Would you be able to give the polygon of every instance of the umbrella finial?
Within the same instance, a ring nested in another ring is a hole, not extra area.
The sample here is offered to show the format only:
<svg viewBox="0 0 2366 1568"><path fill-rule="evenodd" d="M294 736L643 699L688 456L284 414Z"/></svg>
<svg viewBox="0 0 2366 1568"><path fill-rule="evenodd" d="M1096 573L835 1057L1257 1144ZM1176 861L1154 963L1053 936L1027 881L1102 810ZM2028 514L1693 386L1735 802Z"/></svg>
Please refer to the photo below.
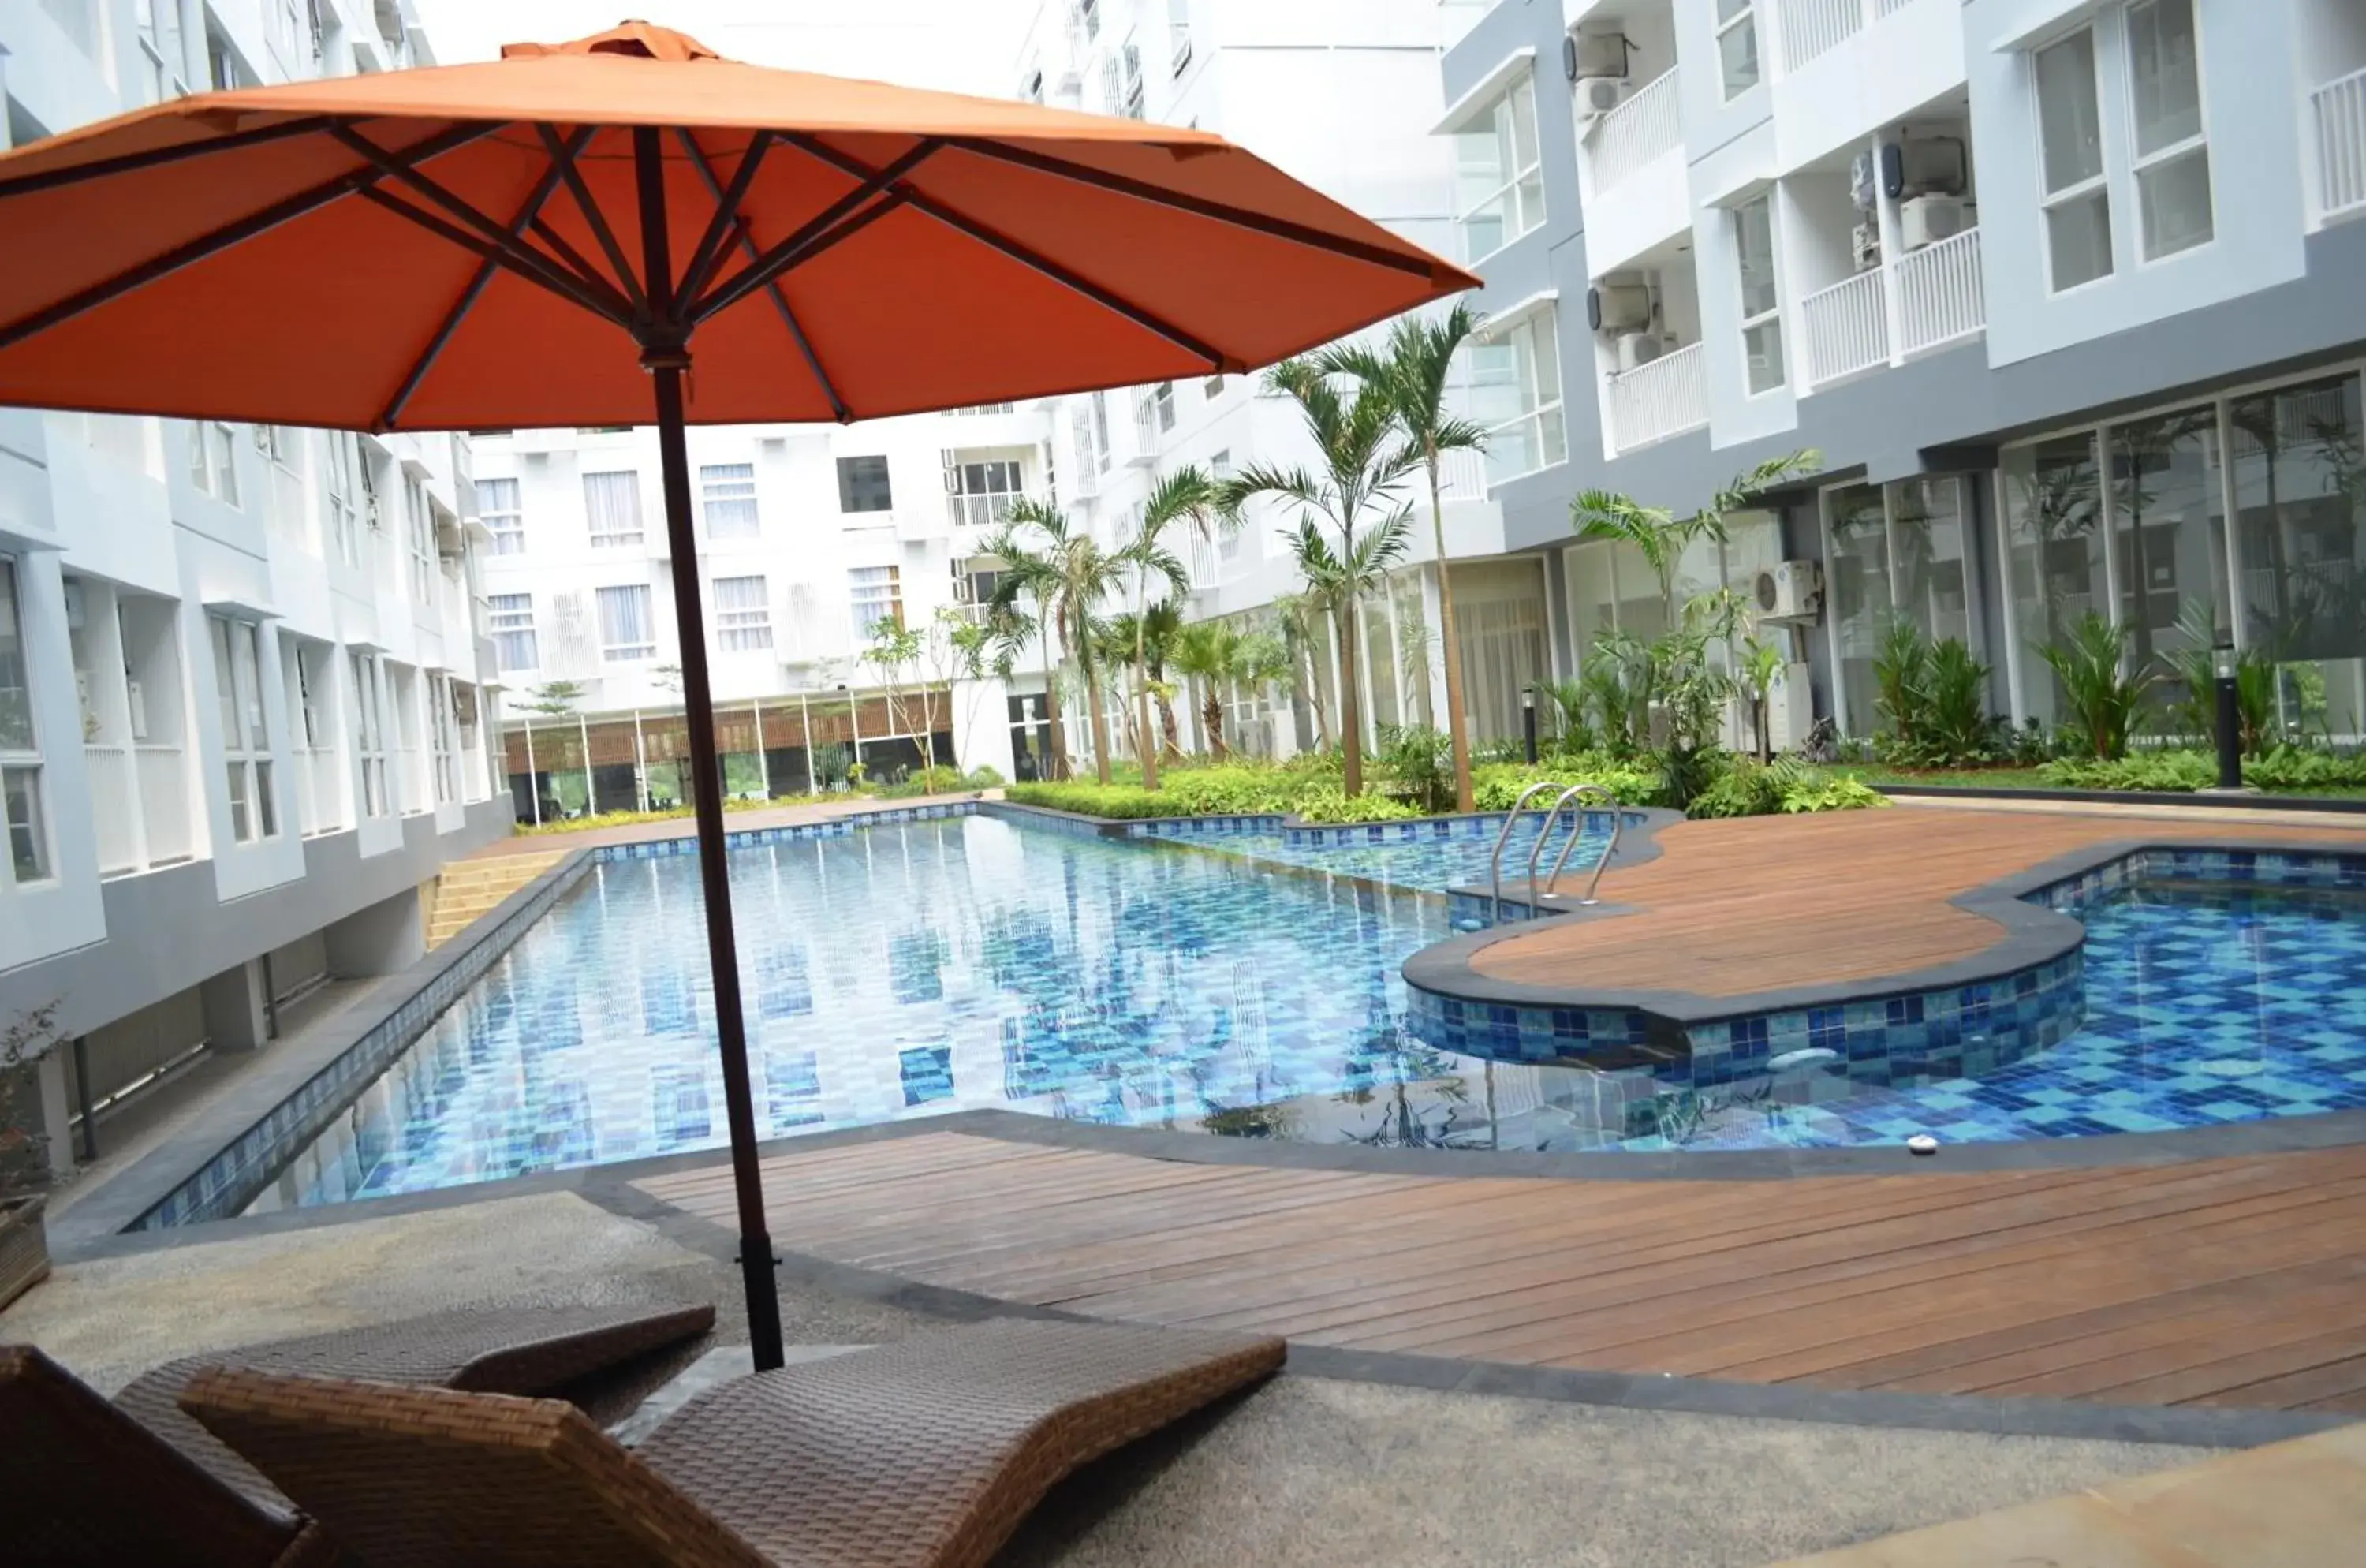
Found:
<svg viewBox="0 0 2366 1568"><path fill-rule="evenodd" d="M556 44L524 42L503 44L501 56L505 59L557 54L609 54L673 62L700 59L720 59L718 53L688 35L638 19L627 19L612 29L568 42Z"/></svg>

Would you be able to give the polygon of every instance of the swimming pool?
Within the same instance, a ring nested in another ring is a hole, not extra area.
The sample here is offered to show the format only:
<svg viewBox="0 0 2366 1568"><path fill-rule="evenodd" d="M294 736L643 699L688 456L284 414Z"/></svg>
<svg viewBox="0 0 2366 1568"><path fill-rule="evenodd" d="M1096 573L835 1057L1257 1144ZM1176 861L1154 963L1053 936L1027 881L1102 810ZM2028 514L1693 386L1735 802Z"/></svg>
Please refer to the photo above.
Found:
<svg viewBox="0 0 2366 1568"><path fill-rule="evenodd" d="M1854 1059L1835 1022L1836 1050L1774 1051L1763 1069L1702 1088L1662 1062L1498 1060L1439 1047L1449 1037L1415 1021L1399 966L1450 932L1443 887L1483 879L1491 836L1382 844L1289 845L1279 831L1121 841L969 816L734 850L731 862L760 1133L767 1138L985 1106L1104 1122L1304 1141L1553 1150L1896 1144L1921 1131L1955 1142L2158 1130L2366 1106L2366 891L2135 882L2101 889L2084 908L2083 1013L2026 1051ZM722 1145L726 1137L693 857L672 855L599 863L255 1200L255 1210L321 1203Z"/></svg>

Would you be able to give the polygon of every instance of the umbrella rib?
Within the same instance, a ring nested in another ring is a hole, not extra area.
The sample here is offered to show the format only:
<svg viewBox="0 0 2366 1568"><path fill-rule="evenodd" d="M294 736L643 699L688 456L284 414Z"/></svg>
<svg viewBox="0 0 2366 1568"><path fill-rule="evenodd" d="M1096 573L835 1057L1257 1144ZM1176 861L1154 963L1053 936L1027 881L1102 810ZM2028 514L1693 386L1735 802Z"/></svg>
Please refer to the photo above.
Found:
<svg viewBox="0 0 2366 1568"><path fill-rule="evenodd" d="M86 311L348 195L369 196L388 171L374 168L351 170L194 239L40 310L0 326L0 349L5 349ZM490 122L455 127L406 150L405 156L434 157L494 132L500 127Z"/></svg>
<svg viewBox="0 0 2366 1568"><path fill-rule="evenodd" d="M615 310L589 292L566 275L553 275L523 262L514 254L391 194L371 187L356 193L364 199L413 223L458 248L500 265L597 317L630 330L630 317Z"/></svg>
<svg viewBox="0 0 2366 1568"><path fill-rule="evenodd" d="M471 279L379 415L375 429L390 429L500 266L497 259L482 258ZM555 157L552 166L537 181L508 229L513 238L521 233L548 198L562 175ZM594 133L595 128L584 126L575 135L569 152L579 152Z"/></svg>
<svg viewBox="0 0 2366 1568"><path fill-rule="evenodd" d="M927 138L829 205L788 237L690 306L687 312L692 322L701 321L738 302L748 294L902 204L894 199L873 208L858 219L833 231L831 227L904 176L944 145L941 141Z"/></svg>
<svg viewBox="0 0 2366 1568"><path fill-rule="evenodd" d="M711 166L688 128L675 127L676 135L698 167L717 204L714 218L692 253L673 296L677 299L695 299L723 258L725 241L739 213L745 196L772 141L772 132L760 130L754 132L727 189L717 189Z"/></svg>
<svg viewBox="0 0 2366 1568"><path fill-rule="evenodd" d="M839 393L775 278L763 286L840 423L852 419L851 411ZM677 134L711 193L720 196L722 187L708 159L687 130L677 128ZM737 242L744 254L753 260L760 254L743 220L734 222Z"/></svg>
<svg viewBox="0 0 2366 1568"><path fill-rule="evenodd" d="M227 152L322 130L331 123L327 116L312 115L220 136L114 156L80 164L47 170L0 182L0 198L35 193L118 174L133 173L206 154Z"/></svg>
<svg viewBox="0 0 2366 1568"><path fill-rule="evenodd" d="M1435 268L1430 261L1310 226L1201 197L993 140L960 137L952 142L959 150L1216 220L1425 278L1432 277Z"/></svg>
<svg viewBox="0 0 2366 1568"><path fill-rule="evenodd" d="M480 232L509 264L570 281L592 298L602 299L601 313L622 319L630 318L632 308L619 292L594 274L575 272L520 242L510 241L499 223L437 182L395 158L393 154L344 126L332 126L332 136ZM396 209L411 210L407 203L395 203Z"/></svg>
<svg viewBox="0 0 2366 1568"><path fill-rule="evenodd" d="M647 302L637 276L595 201L592 197L576 165L574 154L549 123L536 121L535 129L594 237L610 262L637 315L646 309ZM571 248L537 219L533 220L533 229L564 254L571 253Z"/></svg>
<svg viewBox="0 0 2366 1568"><path fill-rule="evenodd" d="M890 194L903 198L916 209L1207 361L1211 372L1246 368L1245 365L1187 331L1017 240L919 190L899 178L891 183ZM802 150L847 172L873 176L870 165L809 135L791 138Z"/></svg>

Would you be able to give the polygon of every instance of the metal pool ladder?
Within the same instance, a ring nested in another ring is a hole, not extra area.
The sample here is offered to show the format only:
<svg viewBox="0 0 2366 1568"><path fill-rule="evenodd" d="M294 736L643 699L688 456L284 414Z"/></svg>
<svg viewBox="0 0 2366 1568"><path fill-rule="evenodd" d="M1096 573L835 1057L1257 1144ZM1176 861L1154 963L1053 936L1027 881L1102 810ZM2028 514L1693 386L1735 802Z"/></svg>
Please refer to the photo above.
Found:
<svg viewBox="0 0 2366 1568"><path fill-rule="evenodd" d="M1538 837L1528 860L1527 877L1532 897L1538 897L1535 876L1543 848L1561 810L1572 801L1598 800L1608 807L1612 829L1580 903L1588 907L1597 902L1597 887L1608 862L1616 851L1623 823L1615 795L1606 786L1588 783L1567 786L1546 810ZM1501 924L1502 853L1515 825L1531 797L1560 787L1556 782L1547 781L1529 785L1518 797L1500 830L1491 858L1491 924ZM1572 830L1545 883L1542 896L1549 896L1583 831L1585 813L1582 803Z"/></svg>

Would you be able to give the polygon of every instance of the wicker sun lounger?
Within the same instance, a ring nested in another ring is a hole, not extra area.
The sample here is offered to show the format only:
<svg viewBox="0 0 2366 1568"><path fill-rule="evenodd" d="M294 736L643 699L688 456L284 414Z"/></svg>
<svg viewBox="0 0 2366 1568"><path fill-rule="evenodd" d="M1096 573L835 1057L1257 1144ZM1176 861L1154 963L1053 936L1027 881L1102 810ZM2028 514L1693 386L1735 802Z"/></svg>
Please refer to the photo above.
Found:
<svg viewBox="0 0 2366 1568"><path fill-rule="evenodd" d="M973 1568L985 1563L1054 1483L1083 1464L1276 1371L1285 1353L1280 1340L1096 1324L1001 1319L744 1378L695 1397L628 1453L568 1404L220 1369L198 1373L182 1395L186 1409L255 1463L372 1568Z"/></svg>
<svg viewBox="0 0 2366 1568"><path fill-rule="evenodd" d="M0 1346L0 1560L16 1568L110 1568L148 1563L230 1568L332 1561L323 1538L270 1483L178 1408L178 1393L200 1370L224 1364L303 1374L367 1378L381 1382L542 1394L710 1328L713 1308L664 1309L592 1307L474 1309L191 1357L146 1372L109 1402L33 1348Z"/></svg>

